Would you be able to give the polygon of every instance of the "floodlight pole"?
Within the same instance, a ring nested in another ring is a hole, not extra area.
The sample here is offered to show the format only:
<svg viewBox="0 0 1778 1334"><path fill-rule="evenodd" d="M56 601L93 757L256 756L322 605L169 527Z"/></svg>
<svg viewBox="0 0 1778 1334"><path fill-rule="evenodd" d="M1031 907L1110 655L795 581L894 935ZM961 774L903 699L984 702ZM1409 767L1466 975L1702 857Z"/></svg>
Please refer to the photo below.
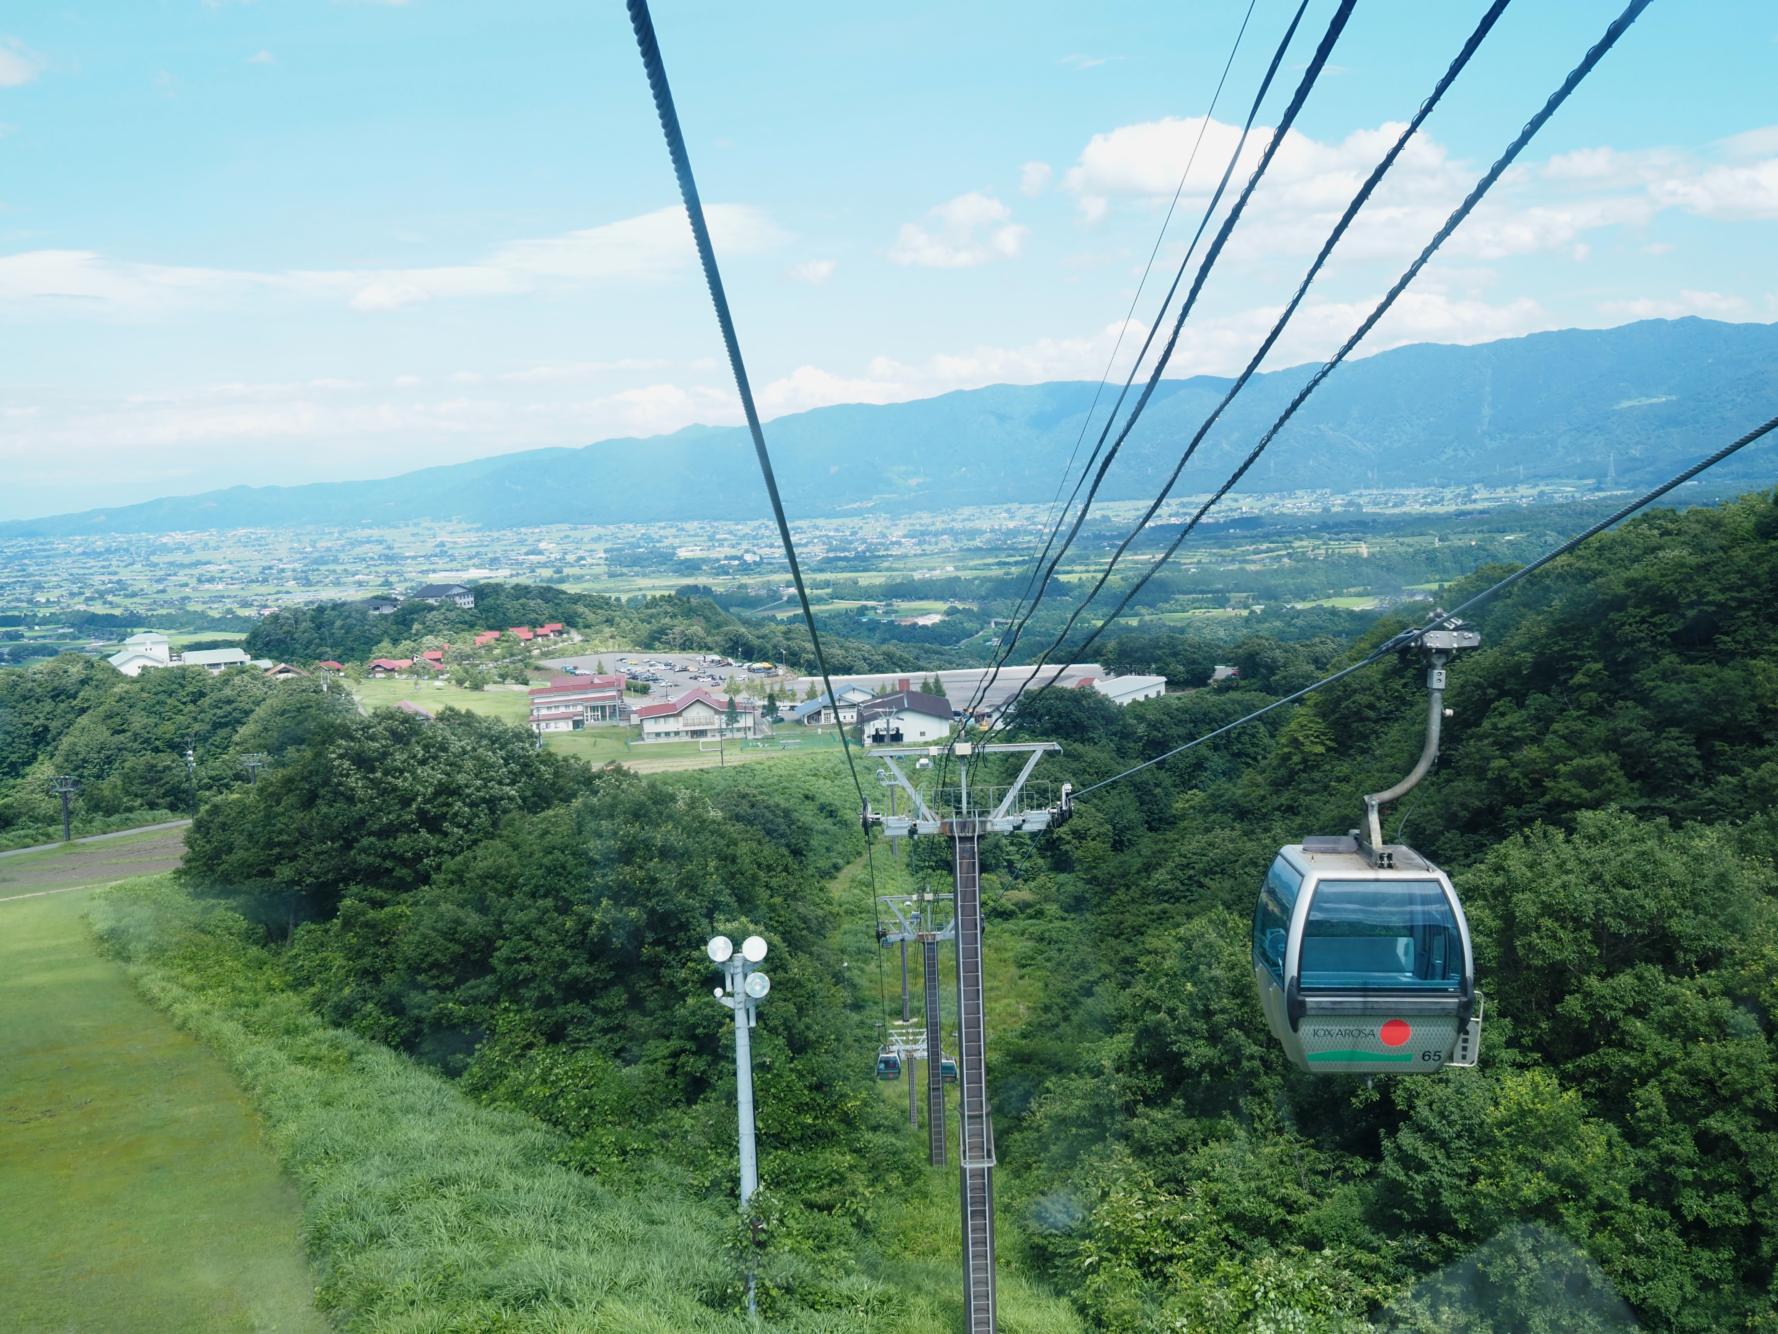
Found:
<svg viewBox="0 0 1778 1334"><path fill-rule="evenodd" d="M715 937L707 947L707 953L723 969L726 985L715 990L716 999L734 1012L740 1191L740 1209L758 1246L759 1224L750 1214L751 1201L758 1188L754 1097L751 1066L750 1031L755 1022L758 1004L769 989L769 979L752 966L765 957L765 942L758 937L749 937L742 950L736 950L726 937ZM757 1299L753 1267L750 1262L745 1278L745 1291L749 1317L757 1318ZM718 960L719 946L726 947L726 953ZM748 958L757 944L756 958Z"/></svg>
<svg viewBox="0 0 1778 1334"><path fill-rule="evenodd" d="M198 804L197 787L195 776L195 738L188 738L188 743L184 755L185 762L188 770L188 778L192 817L196 817L198 812L197 808Z"/></svg>
<svg viewBox="0 0 1778 1334"><path fill-rule="evenodd" d="M81 785L72 776L57 776L51 781L50 792L60 798L62 814L63 832L63 843L71 843L71 800Z"/></svg>
<svg viewBox="0 0 1778 1334"><path fill-rule="evenodd" d="M957 948L960 1177L965 1326L969 1334L994 1334L997 1327L993 1169L996 1161L985 1067L985 991L982 967L982 924L979 869L979 843L983 833L1039 832L1069 812L1067 785L1058 806L1027 806L1019 800L1029 776L1044 754L1061 751L1056 742L979 744L959 741L951 750L958 764L958 797L950 812L937 812L896 761L914 756L937 760L946 748L939 746L875 750L889 777L911 800L910 815L874 816L867 805L863 815L867 824L879 821L890 839L934 832L952 840L956 896L954 926ZM1020 752L1027 757L1019 774L992 809L971 799L968 768L976 756ZM929 1079L936 1063L942 1080L942 1052L927 1051Z"/></svg>

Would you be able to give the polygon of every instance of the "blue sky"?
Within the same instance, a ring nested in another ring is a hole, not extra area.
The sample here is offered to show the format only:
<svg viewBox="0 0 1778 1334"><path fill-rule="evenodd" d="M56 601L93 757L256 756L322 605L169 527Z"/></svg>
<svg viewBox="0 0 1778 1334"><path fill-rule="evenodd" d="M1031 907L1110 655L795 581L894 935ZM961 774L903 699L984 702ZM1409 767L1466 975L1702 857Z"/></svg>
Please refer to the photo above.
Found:
<svg viewBox="0 0 1778 1334"><path fill-rule="evenodd" d="M622 5L556 1L14 0L0 15L0 518L99 506L226 485L376 476L488 454L739 419ZM1026 2L960 5L660 4L655 17L758 391L768 417L838 401L893 401L988 383L1095 377L1103 368L1245 7L1239 3L1096 6ZM1546 328L1691 314L1738 320L1778 320L1778 10L1768 3L1655 3L1365 345L1484 340ZM1483 1L1364 0L1187 327L1172 373L1227 372L1244 359L1395 124L1410 115L1482 12ZM1313 359L1336 344L1621 6L1594 0L1517 0L1339 251L1270 365ZM1176 264L1292 4L1260 0L1161 255ZM1315 0L1261 124L1271 124L1334 4ZM1136 311L1146 322L1165 283L1155 278Z"/></svg>

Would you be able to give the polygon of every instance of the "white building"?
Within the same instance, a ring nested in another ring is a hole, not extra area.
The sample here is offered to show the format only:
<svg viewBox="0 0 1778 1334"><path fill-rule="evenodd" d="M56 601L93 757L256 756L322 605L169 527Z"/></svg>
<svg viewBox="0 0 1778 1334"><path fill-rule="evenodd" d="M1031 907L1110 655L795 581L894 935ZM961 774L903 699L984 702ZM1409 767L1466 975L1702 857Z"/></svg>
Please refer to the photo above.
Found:
<svg viewBox="0 0 1778 1334"><path fill-rule="evenodd" d="M128 638L119 652L107 660L125 675L135 677L145 670L175 666L202 667L216 675L230 666L247 664L252 661L244 650L237 647L179 652L171 649L169 637L157 632L144 632Z"/></svg>
<svg viewBox="0 0 1778 1334"><path fill-rule="evenodd" d="M874 693L865 687L853 685L837 687L835 693L840 701L837 713L825 692L817 698L801 702L791 712L791 720L807 725L832 725L835 721L848 726L857 721L859 706L873 699Z"/></svg>
<svg viewBox="0 0 1778 1334"><path fill-rule="evenodd" d="M1090 687L1121 707L1138 701L1159 697L1165 693L1166 681L1165 676L1135 675L1102 678L1086 677L1076 684L1081 687Z"/></svg>
<svg viewBox="0 0 1778 1334"><path fill-rule="evenodd" d="M641 742L713 739L721 736L746 738L756 736L758 729L757 704L737 698L732 701L736 712L733 722L728 719L729 699L698 688L674 699L638 707L631 711L641 726Z"/></svg>
<svg viewBox="0 0 1778 1334"><path fill-rule="evenodd" d="M435 583L421 586L410 595L413 599L439 605L452 605L461 609L472 609L475 604L474 594L468 587L458 583Z"/></svg>
<svg viewBox="0 0 1778 1334"><path fill-rule="evenodd" d="M144 632L129 637L120 651L107 660L126 676L136 677L142 670L170 666L172 657L169 638L165 635L153 632Z"/></svg>
<svg viewBox="0 0 1778 1334"><path fill-rule="evenodd" d="M859 706L858 717L866 745L914 745L944 739L953 727L952 709L945 697L904 688L896 693L873 699Z"/></svg>
<svg viewBox="0 0 1778 1334"><path fill-rule="evenodd" d="M252 660L245 651L237 647L187 651L182 654L175 654L171 665L203 667L215 676L230 666L249 664Z"/></svg>

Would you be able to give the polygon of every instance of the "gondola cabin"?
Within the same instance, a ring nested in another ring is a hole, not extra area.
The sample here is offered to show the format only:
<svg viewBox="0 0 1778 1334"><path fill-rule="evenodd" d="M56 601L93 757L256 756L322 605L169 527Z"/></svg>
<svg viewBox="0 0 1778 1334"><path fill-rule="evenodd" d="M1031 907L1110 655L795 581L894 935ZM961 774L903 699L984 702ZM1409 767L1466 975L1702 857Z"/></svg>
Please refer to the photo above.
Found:
<svg viewBox="0 0 1778 1334"><path fill-rule="evenodd" d="M947 1084L956 1083L958 1079L958 1069L956 1061L949 1057L942 1057L940 1064L941 1081Z"/></svg>
<svg viewBox="0 0 1778 1334"><path fill-rule="evenodd" d="M902 1073L902 1063L899 1053L891 1048L885 1048L879 1052L876 1067L876 1076L879 1080L890 1082L899 1080Z"/></svg>
<svg viewBox="0 0 1778 1334"><path fill-rule="evenodd" d="M1373 858L1353 837L1315 838L1281 849L1262 885L1253 925L1253 967L1268 1026L1294 1064L1313 1073L1372 1074L1433 1073L1447 1066L1474 1066L1479 1045L1483 997L1476 988L1470 936L1462 907L1447 875L1408 847L1390 846Z"/></svg>

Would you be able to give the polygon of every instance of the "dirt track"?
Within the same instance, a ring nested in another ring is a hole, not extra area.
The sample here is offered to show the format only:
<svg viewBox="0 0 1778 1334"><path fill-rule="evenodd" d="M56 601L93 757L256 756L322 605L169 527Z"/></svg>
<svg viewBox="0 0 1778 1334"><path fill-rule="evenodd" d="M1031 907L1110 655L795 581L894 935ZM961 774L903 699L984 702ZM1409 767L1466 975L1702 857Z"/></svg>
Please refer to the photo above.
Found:
<svg viewBox="0 0 1778 1334"><path fill-rule="evenodd" d="M129 877L163 872L177 867L183 857L185 829L177 828L153 833L64 847L0 860L0 900L110 882Z"/></svg>

